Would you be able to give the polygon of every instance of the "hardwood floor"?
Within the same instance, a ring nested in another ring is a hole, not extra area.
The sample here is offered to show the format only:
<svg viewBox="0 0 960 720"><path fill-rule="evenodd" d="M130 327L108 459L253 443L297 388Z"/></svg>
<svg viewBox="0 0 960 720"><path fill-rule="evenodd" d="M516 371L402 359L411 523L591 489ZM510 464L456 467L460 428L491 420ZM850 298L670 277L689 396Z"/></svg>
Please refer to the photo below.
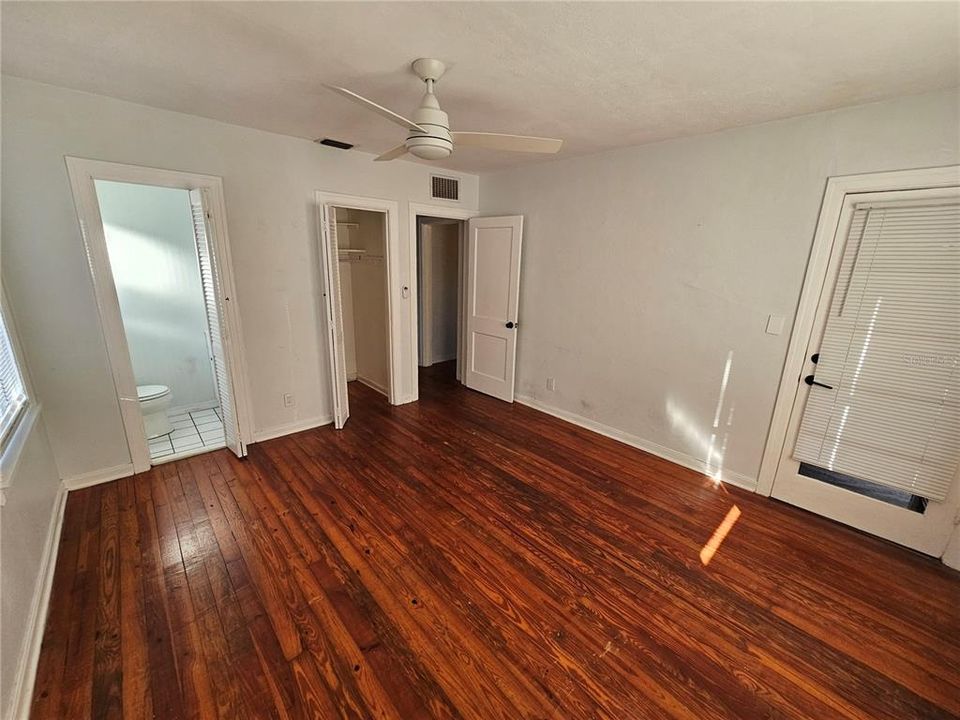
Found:
<svg viewBox="0 0 960 720"><path fill-rule="evenodd" d="M147 474L70 493L33 704L33 718L587 718L945 718L960 714L960 577L939 563L771 500L713 484L690 471L519 405L511 406L455 386L444 368L424 373L420 403L394 408L359 383L351 383L352 418L342 433L326 427L254 445L243 462L223 450L155 468ZM700 563L701 549L735 503L742 513L709 565Z"/></svg>

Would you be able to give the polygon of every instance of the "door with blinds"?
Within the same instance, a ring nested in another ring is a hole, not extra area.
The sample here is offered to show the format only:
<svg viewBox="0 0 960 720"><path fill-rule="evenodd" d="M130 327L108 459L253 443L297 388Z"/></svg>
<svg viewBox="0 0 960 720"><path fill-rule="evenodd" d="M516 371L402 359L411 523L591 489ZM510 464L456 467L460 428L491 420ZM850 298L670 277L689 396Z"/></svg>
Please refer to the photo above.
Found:
<svg viewBox="0 0 960 720"><path fill-rule="evenodd" d="M246 450L240 438L236 407L236 397L229 353L225 335L227 324L224 320L224 308L220 299L223 295L219 270L211 245L212 234L210 228L211 218L203 189L194 189L189 192L201 281L207 317L213 368L219 399L225 435L225 445L239 457L246 456Z"/></svg>
<svg viewBox="0 0 960 720"><path fill-rule="evenodd" d="M933 556L941 555L948 541L960 506L960 235L960 191L951 189L848 195L835 238L828 274L808 347L806 368L799 381L787 436L774 483L773 496Z"/></svg>
<svg viewBox="0 0 960 720"><path fill-rule="evenodd" d="M328 342L330 373L330 385L335 429L343 429L349 417L349 406L346 365L344 330L338 257L339 249L337 230L337 208L332 205L320 205L320 249L321 263L324 273L324 307L328 332Z"/></svg>

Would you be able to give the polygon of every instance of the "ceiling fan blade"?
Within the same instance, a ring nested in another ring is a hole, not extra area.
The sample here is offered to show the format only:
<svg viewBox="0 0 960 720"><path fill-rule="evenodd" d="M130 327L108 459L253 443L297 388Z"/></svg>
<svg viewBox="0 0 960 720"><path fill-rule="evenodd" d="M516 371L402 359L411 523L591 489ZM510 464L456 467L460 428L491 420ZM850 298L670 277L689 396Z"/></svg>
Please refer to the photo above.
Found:
<svg viewBox="0 0 960 720"><path fill-rule="evenodd" d="M562 139L536 137L494 133L476 132L451 132L455 145L478 147L489 149L521 152L544 153L557 153L561 148L563 143Z"/></svg>
<svg viewBox="0 0 960 720"><path fill-rule="evenodd" d="M408 151L404 143L385 152L374 159L376 161L387 161L395 159L402 156L408 152Z"/></svg>
<svg viewBox="0 0 960 720"><path fill-rule="evenodd" d="M426 133L425 129L412 121L364 97L345 88L329 85L324 85L329 89L336 92L353 101L408 129Z"/></svg>

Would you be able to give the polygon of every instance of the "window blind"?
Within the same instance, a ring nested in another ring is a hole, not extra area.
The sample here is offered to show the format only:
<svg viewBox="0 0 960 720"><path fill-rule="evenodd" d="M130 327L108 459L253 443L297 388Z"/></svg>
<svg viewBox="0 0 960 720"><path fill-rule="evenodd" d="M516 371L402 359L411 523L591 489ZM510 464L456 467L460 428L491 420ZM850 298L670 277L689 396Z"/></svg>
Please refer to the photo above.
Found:
<svg viewBox="0 0 960 720"><path fill-rule="evenodd" d="M793 455L798 460L938 501L946 497L960 465L960 226L960 203L953 201L940 203L862 207L854 211L819 353L815 380L833 388L811 386Z"/></svg>
<svg viewBox="0 0 960 720"><path fill-rule="evenodd" d="M6 440L27 403L27 397L24 384L18 366L7 324L2 312L0 312L0 446Z"/></svg>

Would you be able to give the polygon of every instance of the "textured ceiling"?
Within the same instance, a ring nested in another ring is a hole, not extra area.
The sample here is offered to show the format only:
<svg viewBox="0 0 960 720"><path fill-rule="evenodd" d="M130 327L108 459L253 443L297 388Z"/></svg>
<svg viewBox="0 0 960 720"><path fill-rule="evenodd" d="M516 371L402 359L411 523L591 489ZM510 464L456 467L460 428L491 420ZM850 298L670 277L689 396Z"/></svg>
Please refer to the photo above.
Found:
<svg viewBox="0 0 960 720"><path fill-rule="evenodd" d="M561 155L581 154L743 125L957 85L960 68L960 3L889 2L717 3L602 3L2 2L2 68L4 73L238 124L306 138L328 136L357 144L357 150L378 153L403 141L404 130L324 89L323 83L342 84L406 115L417 105L423 86L407 69L414 57L438 57L449 64L437 91L454 129L557 136L567 140ZM541 160L535 156L462 148L441 166L476 172Z"/></svg>

